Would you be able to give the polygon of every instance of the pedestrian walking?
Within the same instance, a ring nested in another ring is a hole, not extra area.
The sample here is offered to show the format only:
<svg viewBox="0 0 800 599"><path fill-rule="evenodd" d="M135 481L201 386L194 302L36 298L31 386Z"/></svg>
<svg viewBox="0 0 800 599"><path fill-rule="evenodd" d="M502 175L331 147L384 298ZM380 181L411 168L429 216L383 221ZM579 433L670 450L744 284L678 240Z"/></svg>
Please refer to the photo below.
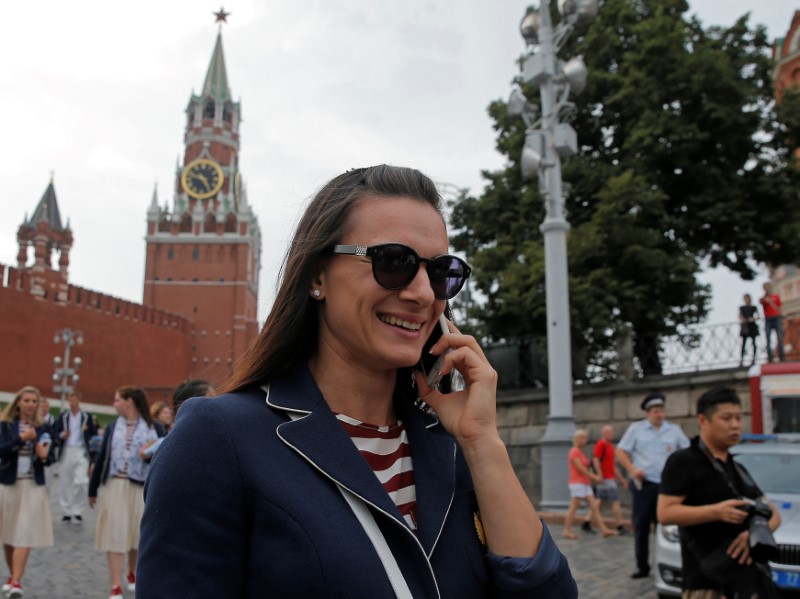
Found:
<svg viewBox="0 0 800 599"><path fill-rule="evenodd" d="M42 396L40 400L40 408L41 412L42 426L45 427L45 431L52 435L52 428L55 423L55 419L50 411L50 406L49 399L43 396Z"/></svg>
<svg viewBox="0 0 800 599"><path fill-rule="evenodd" d="M190 379L179 384L173 392L172 403L174 417L175 419L181 406L185 401L194 397L209 397L213 395L213 389L208 381L201 379Z"/></svg>
<svg viewBox="0 0 800 599"><path fill-rule="evenodd" d="M565 519L563 536L568 539L578 539L577 535L572 531L572 527L576 511L585 500L590 513L590 521L594 521L604 537L615 536L616 532L606 526L600 514L598 504L593 492L591 482L598 484L602 482L602 476L589 470L590 460L582 451L588 441L588 432L583 429L579 429L574 433L573 446L568 453L569 483L569 488L571 499Z"/></svg>
<svg viewBox="0 0 800 599"><path fill-rule="evenodd" d="M41 395L35 387L26 386L18 391L13 401L8 404L0 416L0 523L0 538L3 544L5 558L10 574L2 588L10 598L23 597L22 581L31 548L53 546L52 517L45 482L45 469L52 461L52 440L43 425L40 404Z"/></svg>
<svg viewBox="0 0 800 599"><path fill-rule="evenodd" d="M48 496L50 492L51 482L51 477L58 476L57 464L58 454L58 445L56 436L54 430L55 419L50 412L50 404L48 398L40 396L40 408L42 424L42 434L46 433L51 439L54 463L50 465L48 472L48 476L45 477L45 486Z"/></svg>
<svg viewBox="0 0 800 599"><path fill-rule="evenodd" d="M97 457L101 449L105 431L105 427L104 427L98 423L97 432L90 438L88 446L89 461L88 476L91 480L92 473L97 460Z"/></svg>
<svg viewBox="0 0 800 599"><path fill-rule="evenodd" d="M153 403L150 407L151 416L154 422L158 422L163 427L165 434L169 432L173 423L173 410L171 406L163 400L160 400Z"/></svg>
<svg viewBox="0 0 800 599"><path fill-rule="evenodd" d="M662 471L667 458L675 451L689 446L689 440L679 426L665 420L665 395L661 392L652 392L646 396L641 405L647 417L630 425L617 446L617 459L629 474L631 478L629 486L632 494L632 504L636 565L637 569L630 577L635 579L647 577L650 571L649 558L649 538L651 527L656 521L656 508Z"/></svg>
<svg viewBox="0 0 800 599"><path fill-rule="evenodd" d="M771 342L772 332L775 331L778 356L780 361L785 361L784 344L784 337L782 321L782 304L780 296L776 293L773 293L771 283L767 282L763 284L764 294L760 300L764 316L764 324L766 344L767 360L769 362L773 361L773 353L771 347Z"/></svg>
<svg viewBox="0 0 800 599"><path fill-rule="evenodd" d="M448 239L439 196L433 181L416 170L383 165L349 171L328 182L309 204L290 243L279 291L263 329L218 397L188 400L179 410L176 425L157 452L147 484L137 591L149 599L196 596L371 597L531 597L569 599L578 595L567 564L516 477L496 425L496 374L474 338L462 334L444 316L446 304L463 286L471 270L461 258L447 254ZM466 387L453 391L450 374L461 373ZM425 375L414 369L422 357L432 358Z"/></svg>
<svg viewBox="0 0 800 599"><path fill-rule="evenodd" d="M601 437L594 446L592 454L592 461L595 472L600 474L602 479L597 485L598 511L602 514L602 508L606 503L610 503L615 528L619 534L625 534L625 529L622 523L622 515L618 480L621 485L626 485L626 481L622 473L616 464L616 453L613 441L613 427L609 425L604 425L601 430Z"/></svg>
<svg viewBox="0 0 800 599"><path fill-rule="evenodd" d="M89 484L89 503L91 507L98 506L97 526L95 538L95 548L107 552L112 587L109 599L123 599L122 584L122 571L126 553L128 558L127 589L134 592L136 585L136 569L139 541L139 529L143 508L143 486L149 470L149 461L143 457L144 448L163 435L163 429L153 423L144 391L138 388L126 386L116 390L113 404L119 417L107 425L101 448Z"/></svg>
<svg viewBox="0 0 800 599"><path fill-rule="evenodd" d="M89 444L93 436L97 434L97 420L92 414L82 410L80 406L81 395L75 391L68 395L68 409L60 414L54 425L55 438L60 449L58 453L59 475L59 497L63 523L82 524L88 489L89 453Z"/></svg>

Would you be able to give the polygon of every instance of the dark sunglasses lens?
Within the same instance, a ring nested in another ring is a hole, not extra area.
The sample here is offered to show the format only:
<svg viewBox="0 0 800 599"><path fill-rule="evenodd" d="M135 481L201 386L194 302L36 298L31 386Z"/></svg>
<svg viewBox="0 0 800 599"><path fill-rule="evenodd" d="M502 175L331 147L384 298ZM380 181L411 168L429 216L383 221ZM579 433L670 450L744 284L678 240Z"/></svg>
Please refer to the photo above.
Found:
<svg viewBox="0 0 800 599"><path fill-rule="evenodd" d="M388 244L377 248L372 256L373 274L377 282L386 289L395 290L403 288L412 281L418 270L419 261L412 249L400 245Z"/></svg>
<svg viewBox="0 0 800 599"><path fill-rule="evenodd" d="M457 257L451 256L440 256L433 261L429 266L429 276L434 293L437 298L447 300L451 299L458 293L465 283L467 276L467 268L465 263Z"/></svg>

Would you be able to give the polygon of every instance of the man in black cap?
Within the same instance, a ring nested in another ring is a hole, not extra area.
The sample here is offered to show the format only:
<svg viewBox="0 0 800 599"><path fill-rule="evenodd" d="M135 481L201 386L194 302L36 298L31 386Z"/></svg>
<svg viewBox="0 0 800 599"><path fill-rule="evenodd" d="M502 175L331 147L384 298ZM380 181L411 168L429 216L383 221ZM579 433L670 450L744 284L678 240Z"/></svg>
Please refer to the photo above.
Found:
<svg viewBox="0 0 800 599"><path fill-rule="evenodd" d="M642 402L641 407L646 413L647 417L630 425L617 446L617 460L629 474L631 478L630 489L632 493L632 518L634 530L637 570L630 576L634 578L643 578L649 575L649 535L651 527L656 521L656 510L662 471L667 458L676 450L689 447L689 440L679 426L665 420L665 395L659 390L648 394Z"/></svg>

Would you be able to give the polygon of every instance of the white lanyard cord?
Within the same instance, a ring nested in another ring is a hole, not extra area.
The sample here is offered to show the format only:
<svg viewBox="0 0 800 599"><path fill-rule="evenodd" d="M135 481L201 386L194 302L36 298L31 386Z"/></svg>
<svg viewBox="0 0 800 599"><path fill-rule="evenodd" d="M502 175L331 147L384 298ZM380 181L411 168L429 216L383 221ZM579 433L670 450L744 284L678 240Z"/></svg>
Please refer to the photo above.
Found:
<svg viewBox="0 0 800 599"><path fill-rule="evenodd" d="M363 528L375 549L388 577L397 599L414 599L410 591L401 571L388 545L373 516L363 501L356 495L337 483L337 486ZM290 419L296 420L304 416L293 412L289 412Z"/></svg>
<svg viewBox="0 0 800 599"><path fill-rule="evenodd" d="M392 587L398 599L409 599L413 598L401 571L391 551L372 514L363 501L339 484L339 490L347 501L373 545L383 565Z"/></svg>

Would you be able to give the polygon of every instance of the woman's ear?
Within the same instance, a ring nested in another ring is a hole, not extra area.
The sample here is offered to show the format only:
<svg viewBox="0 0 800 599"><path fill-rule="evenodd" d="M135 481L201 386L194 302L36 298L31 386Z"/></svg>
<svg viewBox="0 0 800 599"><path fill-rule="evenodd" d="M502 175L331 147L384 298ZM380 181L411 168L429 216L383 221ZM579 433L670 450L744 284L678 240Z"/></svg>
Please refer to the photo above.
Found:
<svg viewBox="0 0 800 599"><path fill-rule="evenodd" d="M324 269L325 263L322 259L318 262L316 272L312 275L309 289L309 293L313 299L322 299L324 296L324 288L325 276Z"/></svg>

